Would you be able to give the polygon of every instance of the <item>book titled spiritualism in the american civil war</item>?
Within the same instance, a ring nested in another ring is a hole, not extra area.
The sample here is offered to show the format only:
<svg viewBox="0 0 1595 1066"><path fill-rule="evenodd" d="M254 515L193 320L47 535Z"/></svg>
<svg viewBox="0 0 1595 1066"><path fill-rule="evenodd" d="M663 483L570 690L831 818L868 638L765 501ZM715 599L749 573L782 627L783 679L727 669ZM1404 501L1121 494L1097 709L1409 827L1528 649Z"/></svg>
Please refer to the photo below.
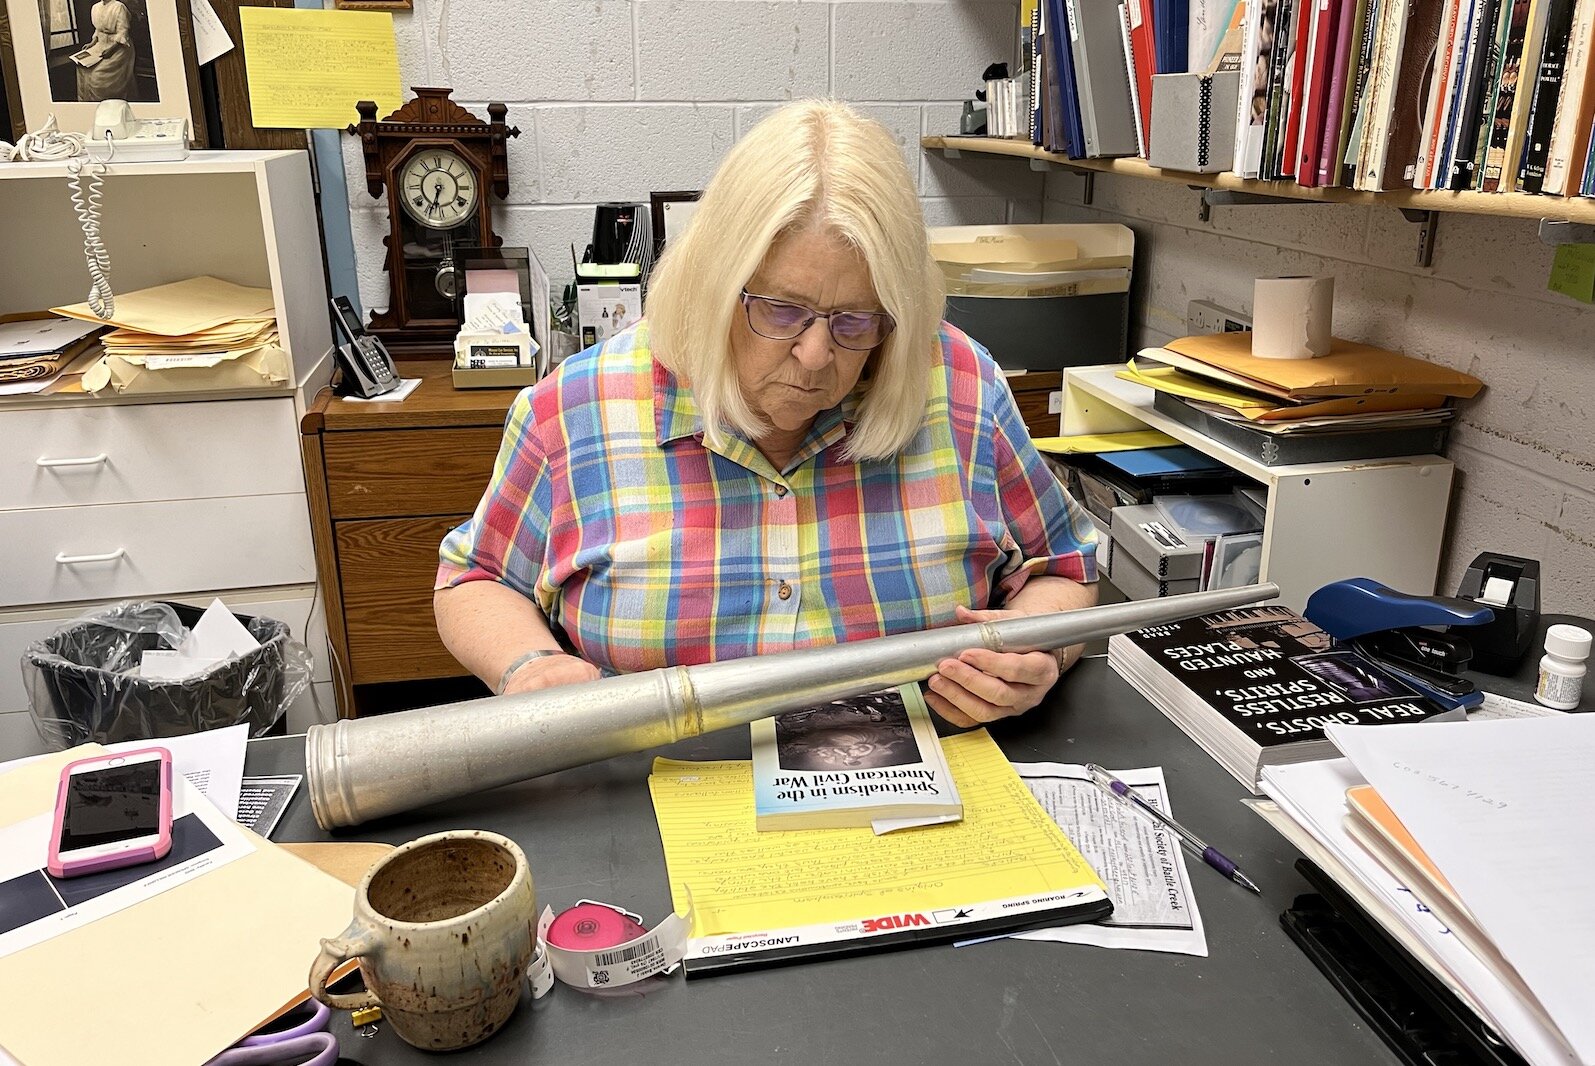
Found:
<svg viewBox="0 0 1595 1066"><path fill-rule="evenodd" d="M1254 787L1262 766L1331 757L1336 751L1323 735L1326 724L1381 724L1463 719L1463 711L1442 709L1351 649L1338 646L1324 631L1282 606L1261 606L1228 611L1113 637L1109 644L1110 665L1248 787Z"/></svg>
<svg viewBox="0 0 1595 1066"><path fill-rule="evenodd" d="M902 687L816 706L752 724L756 817L759 830L777 830L873 826L879 832L960 819L963 808L925 703L916 685Z"/></svg>

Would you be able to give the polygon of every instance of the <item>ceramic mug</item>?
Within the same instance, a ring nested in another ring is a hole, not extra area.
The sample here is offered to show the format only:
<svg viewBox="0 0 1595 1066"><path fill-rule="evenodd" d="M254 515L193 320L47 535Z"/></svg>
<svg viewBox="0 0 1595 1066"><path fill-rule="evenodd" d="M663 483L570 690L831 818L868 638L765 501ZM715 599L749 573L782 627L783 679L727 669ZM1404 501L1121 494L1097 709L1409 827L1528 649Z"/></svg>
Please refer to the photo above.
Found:
<svg viewBox="0 0 1595 1066"><path fill-rule="evenodd" d="M355 894L353 921L338 938L321 940L321 952L310 969L309 988L316 999L337 1010L381 1006L384 1020L408 1043L427 1050L451 1050L476 1044L498 1030L519 1004L532 951L536 917L532 877L523 851L509 838L486 831L452 831L422 837L393 850L366 874ZM325 987L333 969L350 957L359 959L367 991L355 994L332 993Z"/></svg>

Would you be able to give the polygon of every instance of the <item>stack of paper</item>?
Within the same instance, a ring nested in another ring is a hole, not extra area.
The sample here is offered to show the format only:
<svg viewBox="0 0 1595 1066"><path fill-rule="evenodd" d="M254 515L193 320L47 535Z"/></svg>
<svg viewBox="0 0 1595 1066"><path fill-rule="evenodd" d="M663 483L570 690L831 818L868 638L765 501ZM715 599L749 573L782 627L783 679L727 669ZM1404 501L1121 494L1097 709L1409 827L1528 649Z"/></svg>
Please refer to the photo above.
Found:
<svg viewBox="0 0 1595 1066"><path fill-rule="evenodd" d="M86 376L85 387L94 392L109 385L120 392L256 387L285 384L291 377L287 356L281 346L272 294L269 289L244 287L210 277L197 278L116 296L115 313L108 323L116 327L104 339L105 354L97 368ZM52 309L59 314L84 321L101 322L84 303Z"/></svg>
<svg viewBox="0 0 1595 1066"><path fill-rule="evenodd" d="M100 327L86 322L67 321L47 317L0 320L0 395L24 394L46 391L59 382L68 370L98 354L93 340Z"/></svg>
<svg viewBox="0 0 1595 1066"><path fill-rule="evenodd" d="M1588 996L1595 987L1595 914L1586 905L1589 842L1595 839L1595 791L1588 786L1587 769L1595 755L1595 716L1568 716L1377 729L1331 726L1328 735L1348 759L1263 770L1262 786L1273 801L1259 811L1331 875L1387 930L1530 1063L1590 1066L1595 1063L1595 1017L1588 1011Z"/></svg>
<svg viewBox="0 0 1595 1066"><path fill-rule="evenodd" d="M1250 332L1185 337L1160 348L1146 348L1119 376L1139 383L1200 412L1270 434L1309 434L1446 425L1454 416L1450 400L1475 396L1483 384L1469 375L1391 351L1337 339L1327 357L1303 360L1263 359L1250 354Z"/></svg>

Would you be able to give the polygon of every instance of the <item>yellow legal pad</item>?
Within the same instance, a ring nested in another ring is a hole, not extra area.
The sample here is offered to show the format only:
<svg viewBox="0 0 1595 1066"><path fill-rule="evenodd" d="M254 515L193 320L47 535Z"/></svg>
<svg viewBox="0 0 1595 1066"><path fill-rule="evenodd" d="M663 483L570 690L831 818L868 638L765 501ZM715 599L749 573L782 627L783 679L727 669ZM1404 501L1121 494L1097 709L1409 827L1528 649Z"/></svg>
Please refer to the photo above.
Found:
<svg viewBox="0 0 1595 1066"><path fill-rule="evenodd" d="M751 763L738 761L699 763L656 758L649 783L663 844L675 909L695 911L686 965L691 972L695 959L735 953L742 944L761 947L764 943L741 934L762 934L765 942L790 940L797 954L859 949L870 933L977 935L995 922L1018 928L1027 913L1050 925L1104 917L1107 910L1105 886L1071 842L1035 800L988 734L983 729L943 740L945 755L965 806L963 821L876 836L869 827L770 833L756 831ZM966 921L968 933L953 932Z"/></svg>
<svg viewBox="0 0 1595 1066"><path fill-rule="evenodd" d="M375 101L379 118L400 108L403 97L392 14L386 11L346 11L239 7L252 122L257 128L342 128L360 119L354 107L361 100Z"/></svg>

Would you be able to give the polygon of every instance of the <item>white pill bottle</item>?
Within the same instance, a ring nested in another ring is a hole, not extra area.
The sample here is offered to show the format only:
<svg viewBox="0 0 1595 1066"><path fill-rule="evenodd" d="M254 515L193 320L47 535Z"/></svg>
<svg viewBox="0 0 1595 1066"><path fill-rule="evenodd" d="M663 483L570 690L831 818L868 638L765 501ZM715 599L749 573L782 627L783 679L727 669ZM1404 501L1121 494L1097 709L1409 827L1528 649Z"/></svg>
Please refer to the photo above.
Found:
<svg viewBox="0 0 1595 1066"><path fill-rule="evenodd" d="M1540 662L1535 698L1543 705L1561 710L1572 710L1578 707L1581 700L1583 683L1587 670L1585 662L1591 651L1591 635L1589 631L1572 625L1556 624L1548 628L1545 641L1545 654Z"/></svg>

